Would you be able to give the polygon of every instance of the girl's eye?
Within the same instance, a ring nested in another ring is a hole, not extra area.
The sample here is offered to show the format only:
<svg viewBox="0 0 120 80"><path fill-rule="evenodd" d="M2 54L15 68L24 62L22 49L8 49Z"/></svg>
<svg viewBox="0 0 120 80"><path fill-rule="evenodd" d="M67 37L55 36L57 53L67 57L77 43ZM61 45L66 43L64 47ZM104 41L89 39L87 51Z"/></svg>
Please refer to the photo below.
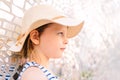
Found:
<svg viewBox="0 0 120 80"><path fill-rule="evenodd" d="M63 36L64 36L64 33L62 32L58 32L58 35Z"/></svg>

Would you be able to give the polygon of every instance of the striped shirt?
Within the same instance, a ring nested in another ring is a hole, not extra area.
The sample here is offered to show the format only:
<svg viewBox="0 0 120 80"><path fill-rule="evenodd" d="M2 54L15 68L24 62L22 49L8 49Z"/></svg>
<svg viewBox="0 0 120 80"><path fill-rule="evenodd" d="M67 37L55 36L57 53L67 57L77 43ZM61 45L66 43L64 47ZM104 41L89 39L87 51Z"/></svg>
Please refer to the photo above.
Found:
<svg viewBox="0 0 120 80"><path fill-rule="evenodd" d="M16 80L21 80L21 77L24 71L30 67L38 67L45 75L48 79L49 80L58 80L56 76L55 76L51 73L44 67L34 62L27 62L24 66L20 74L19 75L18 79Z"/></svg>

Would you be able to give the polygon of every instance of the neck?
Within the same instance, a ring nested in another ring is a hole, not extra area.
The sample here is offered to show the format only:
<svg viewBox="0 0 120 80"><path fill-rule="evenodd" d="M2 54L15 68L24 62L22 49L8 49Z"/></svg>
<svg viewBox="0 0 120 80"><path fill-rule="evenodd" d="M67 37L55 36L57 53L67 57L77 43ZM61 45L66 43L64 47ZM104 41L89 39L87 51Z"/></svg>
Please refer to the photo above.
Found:
<svg viewBox="0 0 120 80"><path fill-rule="evenodd" d="M47 68L48 68L49 60L49 58L43 55L41 55L39 56L40 60L37 61L37 63ZM41 56L43 57L40 57Z"/></svg>
<svg viewBox="0 0 120 80"><path fill-rule="evenodd" d="M38 63L38 64L43 66L47 68L48 68L49 58L42 53L32 53L30 57L29 61Z"/></svg>

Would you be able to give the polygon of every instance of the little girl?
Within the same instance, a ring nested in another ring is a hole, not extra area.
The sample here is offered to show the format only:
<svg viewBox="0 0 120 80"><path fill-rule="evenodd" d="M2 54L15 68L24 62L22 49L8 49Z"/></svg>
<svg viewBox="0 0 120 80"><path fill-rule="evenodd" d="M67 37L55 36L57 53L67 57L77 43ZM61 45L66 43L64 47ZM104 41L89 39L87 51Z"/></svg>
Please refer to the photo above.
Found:
<svg viewBox="0 0 120 80"><path fill-rule="evenodd" d="M68 42L68 38L72 38L73 37L79 33L84 23L85 22L81 22L74 19L69 18L59 12L50 6L46 5L39 5L31 8L26 12L23 18L22 25L21 33L17 40L17 42L9 49L11 50L18 53L21 57L21 62L20 67L21 67L14 76L14 79L17 80L58 80L56 76L51 73L48 69L48 63L50 58L59 58L61 57L63 52L66 48L66 46Z"/></svg>

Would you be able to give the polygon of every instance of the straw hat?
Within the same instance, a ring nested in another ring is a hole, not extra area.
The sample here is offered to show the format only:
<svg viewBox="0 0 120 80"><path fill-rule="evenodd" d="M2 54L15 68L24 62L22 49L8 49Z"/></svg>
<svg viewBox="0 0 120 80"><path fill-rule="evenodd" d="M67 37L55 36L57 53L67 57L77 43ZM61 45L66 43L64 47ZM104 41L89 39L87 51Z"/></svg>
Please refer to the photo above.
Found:
<svg viewBox="0 0 120 80"><path fill-rule="evenodd" d="M68 29L68 35L66 35L70 38L71 38L78 34L80 31L84 23L82 20L82 22L78 20L77 20L67 17L61 13L59 12L55 9L48 5L37 5L39 6L35 6L29 9L25 14L22 21L22 27L23 27L21 31L23 32L19 35L19 36L16 43L10 47L10 50L15 52L19 52L22 48L24 44L25 40L28 35L32 30L37 28L43 25L50 23L55 23L59 24L70 27Z"/></svg>

